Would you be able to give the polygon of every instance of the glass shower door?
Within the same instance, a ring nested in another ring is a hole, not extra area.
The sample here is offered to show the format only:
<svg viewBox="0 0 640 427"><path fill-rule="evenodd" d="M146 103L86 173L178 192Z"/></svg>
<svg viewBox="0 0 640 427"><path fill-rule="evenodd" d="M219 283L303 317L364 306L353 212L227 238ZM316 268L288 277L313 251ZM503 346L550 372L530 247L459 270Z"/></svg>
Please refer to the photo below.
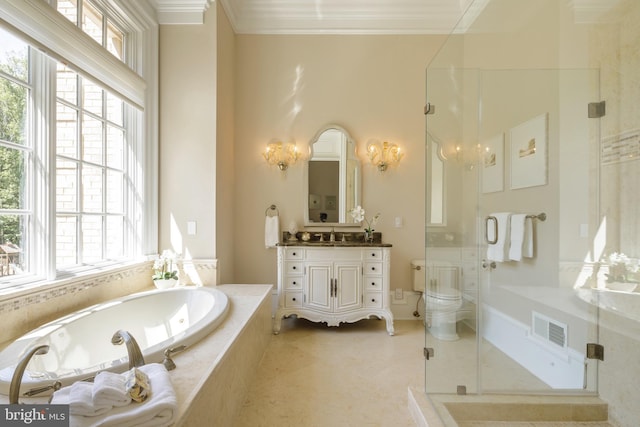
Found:
<svg viewBox="0 0 640 427"><path fill-rule="evenodd" d="M586 358L587 344L597 344L597 306L578 297L578 291L595 287L595 266L601 254L597 242L598 223L597 168L599 161L600 119L589 117L589 104L599 99L599 72L592 70L472 70L433 67L427 70L427 90L432 114L427 114L427 226L426 238L425 347L432 350L425 367L427 392L448 393L586 391L597 390L597 362ZM433 187L440 173L443 178L443 221L433 222Z"/></svg>
<svg viewBox="0 0 640 427"><path fill-rule="evenodd" d="M597 361L586 358L587 345L598 343L598 311L596 306L585 302L578 297L578 290L594 286L593 267L599 259L595 245L598 221L597 173L593 173L599 158L600 118L589 118L589 104L599 100L599 73L595 70L483 70L479 75L479 101L483 108L478 127L478 139L482 154L479 167L478 208L483 237L480 243L481 274L479 292L478 362L480 390L514 392L597 391ZM491 244L495 235L501 233L497 243Z"/></svg>

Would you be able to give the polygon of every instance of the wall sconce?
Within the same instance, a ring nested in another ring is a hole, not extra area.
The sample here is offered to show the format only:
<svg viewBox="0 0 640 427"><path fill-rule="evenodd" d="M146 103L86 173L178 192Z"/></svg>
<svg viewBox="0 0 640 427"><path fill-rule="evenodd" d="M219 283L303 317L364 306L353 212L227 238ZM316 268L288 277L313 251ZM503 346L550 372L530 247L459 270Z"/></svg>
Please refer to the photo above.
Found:
<svg viewBox="0 0 640 427"><path fill-rule="evenodd" d="M295 143L288 142L286 143L277 140L273 140L267 144L267 147L263 155L269 165L277 165L281 171L285 171L291 164L295 163L299 156L299 153Z"/></svg>
<svg viewBox="0 0 640 427"><path fill-rule="evenodd" d="M378 170L382 172L386 171L389 165L399 162L403 155L399 147L395 144L387 142L371 141L367 146L367 154L371 163L376 166Z"/></svg>

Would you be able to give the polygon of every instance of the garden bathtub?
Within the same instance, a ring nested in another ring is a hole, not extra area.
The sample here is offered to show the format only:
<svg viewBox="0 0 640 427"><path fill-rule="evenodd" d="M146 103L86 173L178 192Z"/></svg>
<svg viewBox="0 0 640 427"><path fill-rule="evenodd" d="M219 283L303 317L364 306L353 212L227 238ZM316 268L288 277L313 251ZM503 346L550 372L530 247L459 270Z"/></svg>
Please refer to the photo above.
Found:
<svg viewBox="0 0 640 427"><path fill-rule="evenodd" d="M13 372L22 355L36 346L46 344L50 347L47 354L33 356L24 374L21 389L22 393L32 389L49 386L58 380L64 387L76 381L93 377L100 371L125 372L128 368L128 358L126 345L113 345L110 338L119 330L128 331L136 340L147 363L163 361L164 350L182 345L190 346L208 335L223 321L229 306L229 300L225 294L215 288L187 286L139 293L106 302L78 311L37 328L14 341L0 353L0 393L8 395ZM37 396L52 394L51 390Z"/></svg>

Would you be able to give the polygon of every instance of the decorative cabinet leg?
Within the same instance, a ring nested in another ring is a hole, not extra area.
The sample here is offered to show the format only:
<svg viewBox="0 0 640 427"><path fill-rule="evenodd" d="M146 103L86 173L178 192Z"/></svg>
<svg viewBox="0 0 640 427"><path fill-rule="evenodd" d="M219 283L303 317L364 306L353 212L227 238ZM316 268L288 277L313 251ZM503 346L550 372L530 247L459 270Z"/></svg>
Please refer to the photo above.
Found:
<svg viewBox="0 0 640 427"><path fill-rule="evenodd" d="M393 336L395 332L394 330L393 319L388 317L387 316L386 321L387 331L390 336Z"/></svg>
<svg viewBox="0 0 640 427"><path fill-rule="evenodd" d="M278 335L280 331L282 318L281 316L276 316L273 321L273 333L274 335Z"/></svg>

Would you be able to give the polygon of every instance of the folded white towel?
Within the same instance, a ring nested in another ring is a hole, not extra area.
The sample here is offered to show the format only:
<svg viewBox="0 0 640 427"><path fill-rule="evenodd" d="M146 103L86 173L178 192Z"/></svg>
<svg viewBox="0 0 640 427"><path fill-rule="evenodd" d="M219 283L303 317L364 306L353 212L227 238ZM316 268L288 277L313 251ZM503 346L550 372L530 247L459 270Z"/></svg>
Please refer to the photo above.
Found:
<svg viewBox="0 0 640 427"><path fill-rule="evenodd" d="M101 372L95 377L92 396L94 405L99 405L124 406L130 404L132 399L126 388L126 379L125 375L106 371Z"/></svg>
<svg viewBox="0 0 640 427"><path fill-rule="evenodd" d="M491 216L496 218L497 223L497 227L495 227L491 220L487 221L487 236L490 241L496 240L495 232L497 228L497 241L493 244L488 244L487 253L487 258L492 261L503 262L508 260L508 254L510 242L510 225L511 213L492 213Z"/></svg>
<svg viewBox="0 0 640 427"><path fill-rule="evenodd" d="M266 248L270 248L275 247L280 240L280 233L279 218L278 214L273 216L265 216L265 244Z"/></svg>
<svg viewBox="0 0 640 427"><path fill-rule="evenodd" d="M93 384L85 381L78 381L69 386L62 388L54 393L52 397L51 403L69 405L69 411L70 415L81 416L82 418L89 417L96 417L104 414L112 409L112 405L94 405L92 397L92 392Z"/></svg>
<svg viewBox="0 0 640 427"><path fill-rule="evenodd" d="M511 241L509 251L509 259L516 261L521 261L523 257L533 257L532 220L525 214L515 214L511 216Z"/></svg>
<svg viewBox="0 0 640 427"><path fill-rule="evenodd" d="M114 408L102 417L105 417L96 425L105 427L109 426L118 427L144 427L167 426L171 425L175 421L177 413L177 400L169 374L164 366L158 363L141 366L139 369L148 375L151 392L149 397L143 403L133 403L127 406Z"/></svg>

